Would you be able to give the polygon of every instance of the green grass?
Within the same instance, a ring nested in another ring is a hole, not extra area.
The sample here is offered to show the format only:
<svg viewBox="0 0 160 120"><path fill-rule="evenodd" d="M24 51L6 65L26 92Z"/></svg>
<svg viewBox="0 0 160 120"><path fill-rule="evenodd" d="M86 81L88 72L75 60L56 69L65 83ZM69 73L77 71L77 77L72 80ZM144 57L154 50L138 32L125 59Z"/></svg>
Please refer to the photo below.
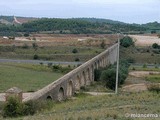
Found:
<svg viewBox="0 0 160 120"><path fill-rule="evenodd" d="M134 63L147 63L151 64L149 63L153 64L156 63L160 63L160 54L155 54L151 52L151 49L150 52L148 52L146 51L150 48L145 47L142 47L142 50L137 50L141 48L135 47L130 47L128 48L120 47L120 58L127 59L132 59L136 62Z"/></svg>
<svg viewBox="0 0 160 120"><path fill-rule="evenodd" d="M33 59L34 54L36 54L38 55L40 59L46 60L63 61L75 61L75 58L80 58L81 61L85 61L90 59L94 56L95 56L103 51L105 50L98 47L90 47L82 46L84 47L68 46L63 46L45 47L39 47L36 51L31 47L30 47L26 49L19 47L15 47L13 50L12 47L6 46L6 48L1 46L0 49L0 57L3 58L26 59ZM72 53L72 50L76 48L78 51L78 53Z"/></svg>
<svg viewBox="0 0 160 120"><path fill-rule="evenodd" d="M121 93L118 95L110 95L98 96L94 96L84 95L86 94L79 95L74 99L69 100L59 103L52 103L54 104L53 108L50 109L52 110L45 110L33 116L28 116L20 118L10 119L13 120L18 120L22 119L31 120L78 120L127 120L142 120L146 118L126 118L125 115L126 113L133 114L139 113L144 114L159 114L160 112L159 108L160 104L160 94L155 93L146 91L147 92L133 93ZM155 118L155 120L159 120L159 118ZM146 119L150 120L151 118Z"/></svg>
<svg viewBox="0 0 160 120"><path fill-rule="evenodd" d="M148 68L150 67L145 68L142 66L135 66L133 65L132 67L132 64L129 68L129 70L142 71L157 71L158 72L159 71L160 73L160 68Z"/></svg>
<svg viewBox="0 0 160 120"><path fill-rule="evenodd" d="M146 80L152 82L156 83L160 83L160 75L150 75L146 77Z"/></svg>
<svg viewBox="0 0 160 120"><path fill-rule="evenodd" d="M3 92L10 88L15 86L20 88L21 89L26 92L27 91L35 91L41 88L42 88L47 85L61 77L62 75L61 73L57 73L49 72L46 67L42 69L41 67L35 68L37 66L32 66L33 68L32 67L31 69L31 65L27 67L15 65L8 65L0 64L0 92Z"/></svg>

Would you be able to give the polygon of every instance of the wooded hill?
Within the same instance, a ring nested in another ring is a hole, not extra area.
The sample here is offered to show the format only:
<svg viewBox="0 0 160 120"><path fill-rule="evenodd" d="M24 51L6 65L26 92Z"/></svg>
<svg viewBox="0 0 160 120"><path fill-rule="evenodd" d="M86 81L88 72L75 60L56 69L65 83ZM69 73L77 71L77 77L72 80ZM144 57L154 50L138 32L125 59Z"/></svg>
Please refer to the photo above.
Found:
<svg viewBox="0 0 160 120"><path fill-rule="evenodd" d="M152 29L156 30L160 30L160 23L157 22L140 25L138 24L129 24L117 21L110 20L106 19L88 18L74 18L70 19L50 18L43 18L39 19L35 18L34 20L24 23L18 25L13 23L14 19L13 20L13 16L0 16L0 31L0 35L6 35L12 33L22 32L26 32L30 33L31 32L38 32L45 31L49 33L62 34L110 34L119 32L136 34L140 34L144 33L144 32ZM6 21L11 24L7 24L6 24L2 22L1 23L2 20L6 22L7 23ZM24 16L23 19L25 19Z"/></svg>

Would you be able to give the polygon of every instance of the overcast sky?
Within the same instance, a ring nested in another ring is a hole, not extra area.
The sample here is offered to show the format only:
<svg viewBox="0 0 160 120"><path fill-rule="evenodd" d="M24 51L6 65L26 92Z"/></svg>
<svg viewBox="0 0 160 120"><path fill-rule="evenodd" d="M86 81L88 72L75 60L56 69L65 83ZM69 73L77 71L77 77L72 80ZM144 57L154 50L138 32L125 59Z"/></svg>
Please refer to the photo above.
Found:
<svg viewBox="0 0 160 120"><path fill-rule="evenodd" d="M68 18L87 17L104 18L109 19L116 20L129 23L144 23L156 21L160 22L160 0L0 0L0 15L12 15L19 16L36 17L40 17L61 18Z"/></svg>

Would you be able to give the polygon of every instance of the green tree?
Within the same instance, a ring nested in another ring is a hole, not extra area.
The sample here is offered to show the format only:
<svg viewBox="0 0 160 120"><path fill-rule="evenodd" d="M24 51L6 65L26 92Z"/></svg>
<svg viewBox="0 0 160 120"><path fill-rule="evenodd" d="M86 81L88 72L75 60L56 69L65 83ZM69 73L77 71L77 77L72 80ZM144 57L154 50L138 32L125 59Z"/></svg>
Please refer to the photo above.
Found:
<svg viewBox="0 0 160 120"><path fill-rule="evenodd" d="M104 40L103 40L100 45L102 49L103 48L104 49L106 45Z"/></svg>
<svg viewBox="0 0 160 120"><path fill-rule="evenodd" d="M72 51L72 53L78 53L78 51L75 47Z"/></svg>
<svg viewBox="0 0 160 120"><path fill-rule="evenodd" d="M32 46L35 50L35 52L38 48L38 44L34 42L33 44L32 42Z"/></svg>
<svg viewBox="0 0 160 120"><path fill-rule="evenodd" d="M152 48L157 49L160 47L157 43L154 43L152 46Z"/></svg>
<svg viewBox="0 0 160 120"><path fill-rule="evenodd" d="M127 36L123 37L125 38L120 39L120 45L127 48L128 47L132 45L134 45L134 43L131 37Z"/></svg>

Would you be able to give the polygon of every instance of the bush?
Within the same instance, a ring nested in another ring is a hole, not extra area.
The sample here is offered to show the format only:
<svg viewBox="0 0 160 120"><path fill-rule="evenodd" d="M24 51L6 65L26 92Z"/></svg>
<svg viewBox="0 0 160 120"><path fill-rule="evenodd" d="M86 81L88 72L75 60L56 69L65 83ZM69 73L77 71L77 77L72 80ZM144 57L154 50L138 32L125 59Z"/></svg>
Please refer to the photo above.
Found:
<svg viewBox="0 0 160 120"><path fill-rule="evenodd" d="M49 68L52 67L52 63L48 63L48 66Z"/></svg>
<svg viewBox="0 0 160 120"><path fill-rule="evenodd" d="M33 57L34 61L35 60L39 59L39 57L36 53Z"/></svg>
<svg viewBox="0 0 160 120"><path fill-rule="evenodd" d="M114 65L110 65L110 66L100 70L95 70L95 78L96 80L100 80L104 82L106 84L106 88L107 87L113 90L115 89L116 75L116 64ZM127 61L126 60L122 60L120 61L119 70L119 75L118 77L119 85L123 84L128 75L128 71L129 65Z"/></svg>
<svg viewBox="0 0 160 120"><path fill-rule="evenodd" d="M143 64L143 68L147 68L147 65L145 64Z"/></svg>
<svg viewBox="0 0 160 120"><path fill-rule="evenodd" d="M35 111L38 111L37 107L37 103L36 103L33 101L30 101L26 102L24 106L25 106L23 110L23 115L33 115L37 112Z"/></svg>
<svg viewBox="0 0 160 120"><path fill-rule="evenodd" d="M78 53L78 51L75 47L72 51L72 53Z"/></svg>
<svg viewBox="0 0 160 120"><path fill-rule="evenodd" d="M38 48L38 44L36 43L32 43L32 46L35 50L35 52Z"/></svg>
<svg viewBox="0 0 160 120"><path fill-rule="evenodd" d="M29 37L29 33L24 33L24 37Z"/></svg>
<svg viewBox="0 0 160 120"><path fill-rule="evenodd" d="M3 117L17 117L22 115L24 106L19 100L20 99L16 98L10 97L5 105L4 106L3 111L2 115L3 113Z"/></svg>
<svg viewBox="0 0 160 120"><path fill-rule="evenodd" d="M160 47L157 43L153 43L155 44L152 44L152 48L157 49L159 49Z"/></svg>
<svg viewBox="0 0 160 120"><path fill-rule="evenodd" d="M79 58L75 58L75 61L80 61L80 59Z"/></svg>
<svg viewBox="0 0 160 120"><path fill-rule="evenodd" d="M134 45L134 43L131 37L127 36L121 39L120 40L120 45L124 47L128 47L132 45Z"/></svg>
<svg viewBox="0 0 160 120"><path fill-rule="evenodd" d="M106 86L107 87L113 90L115 89L116 75L116 70L112 68L112 69L107 70L103 71L100 77L101 80L105 82Z"/></svg>
<svg viewBox="0 0 160 120"><path fill-rule="evenodd" d="M104 49L106 45L104 40L103 40L100 45L102 49L103 48Z"/></svg>
<svg viewBox="0 0 160 120"><path fill-rule="evenodd" d="M4 106L2 113L3 117L16 117L30 115L34 115L35 113L44 109L51 109L53 106L54 105L52 101L29 101L25 103L20 102L18 98L15 98L11 97Z"/></svg>

